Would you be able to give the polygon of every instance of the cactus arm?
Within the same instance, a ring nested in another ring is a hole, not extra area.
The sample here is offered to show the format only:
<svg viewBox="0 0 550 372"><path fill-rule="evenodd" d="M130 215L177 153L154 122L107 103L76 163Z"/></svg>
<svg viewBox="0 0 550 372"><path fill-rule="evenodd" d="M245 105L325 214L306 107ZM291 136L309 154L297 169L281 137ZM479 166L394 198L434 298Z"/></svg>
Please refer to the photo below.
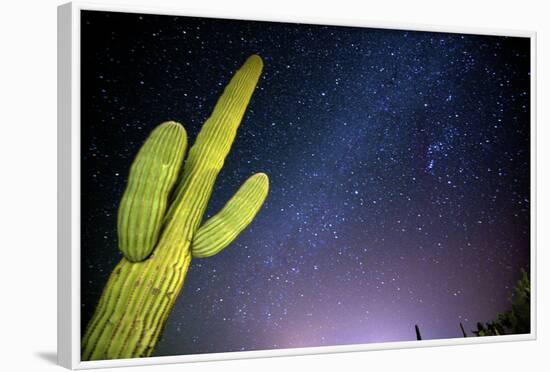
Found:
<svg viewBox="0 0 550 372"><path fill-rule="evenodd" d="M153 250L158 240L161 226L167 206L169 194L176 182L187 143L186 131L181 124L174 122L165 122L157 127L145 141L133 162L129 174L128 183L119 207L117 219L117 227L119 248L123 254L129 261L136 262L144 260Z"/></svg>
<svg viewBox="0 0 550 372"><path fill-rule="evenodd" d="M267 175L263 173L257 173L249 178L226 204L221 211L209 219L199 228L194 237L191 247L193 257L202 258L213 256L229 245L251 222L260 209L267 195L269 186L269 181Z"/></svg>

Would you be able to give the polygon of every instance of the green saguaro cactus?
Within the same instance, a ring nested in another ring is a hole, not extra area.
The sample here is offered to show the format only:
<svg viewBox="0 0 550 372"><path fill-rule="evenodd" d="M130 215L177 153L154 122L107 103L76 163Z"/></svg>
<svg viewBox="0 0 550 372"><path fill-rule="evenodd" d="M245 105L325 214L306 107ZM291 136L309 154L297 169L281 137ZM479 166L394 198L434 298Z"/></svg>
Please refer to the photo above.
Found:
<svg viewBox="0 0 550 372"><path fill-rule="evenodd" d="M237 130L258 80L263 66L261 58L255 55L247 59L228 84L209 118L203 126L185 162L182 173L178 175L188 139L183 126L174 122L163 123L153 131L142 147L131 166L127 187L119 207L118 226L119 247L124 256L112 272L82 339L82 360L91 360L145 357L151 355L169 314L182 287L192 257L202 258L214 255L229 245L252 220L263 204L268 191L268 178L263 172L251 176L219 212L200 226L217 176L221 169L235 137Z"/></svg>

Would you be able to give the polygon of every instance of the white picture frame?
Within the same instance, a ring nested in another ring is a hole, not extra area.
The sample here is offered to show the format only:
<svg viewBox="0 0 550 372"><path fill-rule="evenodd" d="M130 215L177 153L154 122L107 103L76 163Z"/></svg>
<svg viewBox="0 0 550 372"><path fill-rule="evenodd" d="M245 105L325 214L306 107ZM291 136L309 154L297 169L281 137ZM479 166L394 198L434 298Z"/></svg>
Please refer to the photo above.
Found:
<svg viewBox="0 0 550 372"><path fill-rule="evenodd" d="M376 23L359 20L355 22L325 19L308 19L300 16L282 18L258 14L219 14L208 12L201 13L184 9L152 8L82 2L77 1L59 6L58 11L58 360L60 365L72 369L85 369L109 367L146 365L282 356L409 348L531 340L536 339L536 227L536 88L536 33L531 31L521 31L442 27L425 25ZM428 340L420 342L396 342L373 344L236 352L96 361L80 361L80 139L80 14L81 10L91 10L149 14L159 14L253 20L260 21L296 22L340 26L347 26L471 34L526 37L531 39L531 210L531 274L532 282L531 333L522 335L507 335L496 338L484 337L458 339Z"/></svg>

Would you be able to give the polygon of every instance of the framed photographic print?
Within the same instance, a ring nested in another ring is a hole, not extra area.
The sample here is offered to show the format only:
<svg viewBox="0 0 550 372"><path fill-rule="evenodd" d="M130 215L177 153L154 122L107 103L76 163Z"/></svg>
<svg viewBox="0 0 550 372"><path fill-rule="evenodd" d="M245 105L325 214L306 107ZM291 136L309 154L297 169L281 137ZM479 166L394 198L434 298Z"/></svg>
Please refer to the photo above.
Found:
<svg viewBox="0 0 550 372"><path fill-rule="evenodd" d="M447 29L436 27L272 18L238 19L224 15L103 5L75 2L58 7L59 144L58 351L60 364L73 369L442 345L535 339L535 210L534 169L535 36L534 32Z"/></svg>

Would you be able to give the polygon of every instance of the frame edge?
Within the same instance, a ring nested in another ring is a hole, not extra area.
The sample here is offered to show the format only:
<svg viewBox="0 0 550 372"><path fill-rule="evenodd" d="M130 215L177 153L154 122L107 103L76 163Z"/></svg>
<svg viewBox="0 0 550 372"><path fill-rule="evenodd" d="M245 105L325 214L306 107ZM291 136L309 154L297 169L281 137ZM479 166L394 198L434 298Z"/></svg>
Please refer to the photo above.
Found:
<svg viewBox="0 0 550 372"><path fill-rule="evenodd" d="M71 241L71 223L72 219L71 210L71 197L72 193L71 178L71 128L72 106L72 45L74 36L72 32L72 11L73 7L71 3L58 6L57 11L57 160L57 295L57 361L59 365L71 369L73 356L72 351L72 320L73 315L71 309L73 282L71 272L71 260L72 256Z"/></svg>
<svg viewBox="0 0 550 372"><path fill-rule="evenodd" d="M537 196L536 179L536 153L537 149L536 124L536 84L537 32L533 30L508 30L487 28L435 25L350 19L333 20L313 17L295 17L288 14L245 13L217 12L212 9L199 9L180 6L153 6L123 4L118 1L108 3L104 0L77 0L58 6L58 364L69 369L88 369L217 361L343 353L445 346L474 345L480 344L537 340L536 256L537 244L536 238L537 212L535 201ZM529 38L531 42L531 112L531 186L532 192L531 219L531 284L534 294L531 301L531 332L527 334L502 336L497 339L482 337L474 341L464 342L460 338L427 340L419 344L415 342L397 342L306 348L182 355L116 360L80 361L80 310L78 304L80 292L80 244L75 244L80 238L80 230L72 230L80 224L80 205L74 205L80 196L80 183L75 184L74 179L79 179L79 158L73 158L76 154L80 156L80 143L74 143L80 134L79 103L80 94L79 75L80 29L79 20L75 18L82 10L135 13L246 20L252 21L300 23L341 26L451 33L456 33ZM71 266L76 262L78 267Z"/></svg>

